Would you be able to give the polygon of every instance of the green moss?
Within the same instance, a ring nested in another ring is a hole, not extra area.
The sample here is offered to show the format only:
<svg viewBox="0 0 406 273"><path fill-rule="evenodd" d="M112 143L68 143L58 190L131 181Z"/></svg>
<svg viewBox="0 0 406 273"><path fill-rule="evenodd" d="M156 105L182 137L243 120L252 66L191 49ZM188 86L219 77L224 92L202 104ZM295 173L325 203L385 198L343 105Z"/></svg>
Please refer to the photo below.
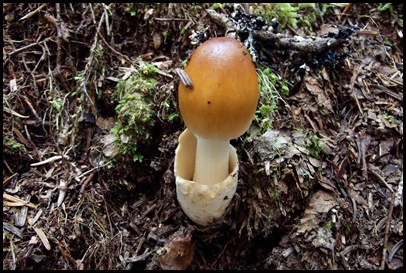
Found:
<svg viewBox="0 0 406 273"><path fill-rule="evenodd" d="M52 108L53 108L59 112L62 110L62 106L63 106L61 99L54 99L56 100L52 100L51 103Z"/></svg>
<svg viewBox="0 0 406 273"><path fill-rule="evenodd" d="M301 3L297 4L283 3L261 3L254 9L254 13L259 15L270 21L274 18L279 22L282 28L286 28L287 26L291 26L296 29L300 26L304 25L311 28L315 23L320 16L318 11L314 3Z"/></svg>
<svg viewBox="0 0 406 273"><path fill-rule="evenodd" d="M333 229L334 225L333 221L331 220L326 223L326 228L331 231Z"/></svg>
<svg viewBox="0 0 406 273"><path fill-rule="evenodd" d="M272 191L271 189L272 195L272 199L277 202L278 201L280 200L280 192L278 188L274 185L272 185Z"/></svg>
<svg viewBox="0 0 406 273"><path fill-rule="evenodd" d="M13 137L5 136L3 139L3 150L7 150L12 153L17 153L26 152L26 149L24 145L16 141Z"/></svg>
<svg viewBox="0 0 406 273"><path fill-rule="evenodd" d="M118 156L129 155L133 158L133 161L143 161L143 156L140 151L140 147L148 142L151 136L151 130L155 123L156 112L151 108L152 102L151 98L157 82L153 79L144 77L141 75L137 75L123 81L118 84L114 94L114 97L118 100L118 104L115 109L117 116L117 122L111 131L116 137L116 142L118 149ZM149 70L151 67L146 66L145 69ZM150 72L146 72L148 75Z"/></svg>
<svg viewBox="0 0 406 273"><path fill-rule="evenodd" d="M321 158L320 157L320 152L322 151L322 147L323 143L322 142L317 136L313 135L311 135L309 139L309 141L306 146L309 152L309 155L317 159Z"/></svg>
<svg viewBox="0 0 406 273"><path fill-rule="evenodd" d="M211 9L216 10L222 9L223 8L223 4L221 3L214 3L211 5Z"/></svg>
<svg viewBox="0 0 406 273"><path fill-rule="evenodd" d="M394 116L391 115L386 112L385 111L383 115L384 117L388 122L392 124L397 125L399 124L399 121L396 120Z"/></svg>
<svg viewBox="0 0 406 273"><path fill-rule="evenodd" d="M259 82L260 99L258 109L255 114L254 119L258 124L261 130L261 131L265 131L272 126L271 125L272 116L274 112L278 106L278 102L281 98L281 94L284 95L289 95L289 90L286 80L281 78L276 74L268 67L262 67L258 70L257 74Z"/></svg>
<svg viewBox="0 0 406 273"><path fill-rule="evenodd" d="M393 8L393 7L392 3L385 3L378 7L378 11L382 11L380 12L388 10L392 12Z"/></svg>
<svg viewBox="0 0 406 273"><path fill-rule="evenodd" d="M139 71L145 76L147 76L152 77L158 74L159 69L150 63L143 62L140 64ZM151 78L144 78L143 81L149 82L149 85L155 85L155 80ZM137 81L140 79L135 79L133 80ZM151 89L152 91L152 88L148 88Z"/></svg>

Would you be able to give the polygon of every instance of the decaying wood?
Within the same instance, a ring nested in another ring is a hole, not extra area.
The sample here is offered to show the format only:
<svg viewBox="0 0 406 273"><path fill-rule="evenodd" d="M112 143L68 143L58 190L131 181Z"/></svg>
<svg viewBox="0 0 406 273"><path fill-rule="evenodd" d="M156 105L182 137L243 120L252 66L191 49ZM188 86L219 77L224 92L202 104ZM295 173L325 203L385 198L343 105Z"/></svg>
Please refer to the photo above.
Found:
<svg viewBox="0 0 406 273"><path fill-rule="evenodd" d="M276 34L269 31L265 31L253 30L253 37L263 41L272 42L280 48L285 49L295 50L299 52L306 53L316 53L331 49L345 42L345 40L328 37L325 38L321 37L304 38L300 36L287 37L283 34ZM211 9L207 9L207 13L213 21L223 27L227 36L234 36L236 31L238 30L238 25L231 19L225 15L217 13L216 11Z"/></svg>

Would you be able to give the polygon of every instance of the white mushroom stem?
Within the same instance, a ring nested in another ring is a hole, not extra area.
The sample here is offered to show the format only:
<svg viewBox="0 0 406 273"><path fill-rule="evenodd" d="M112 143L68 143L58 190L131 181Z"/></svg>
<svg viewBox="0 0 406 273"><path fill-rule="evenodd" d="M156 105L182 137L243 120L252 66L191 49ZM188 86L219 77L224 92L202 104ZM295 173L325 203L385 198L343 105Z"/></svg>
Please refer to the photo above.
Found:
<svg viewBox="0 0 406 273"><path fill-rule="evenodd" d="M229 141L216 140L197 137L196 157L195 162L195 167L194 172L193 181L200 184L210 185L214 185L224 180L228 177L229 173L229 168L230 146Z"/></svg>

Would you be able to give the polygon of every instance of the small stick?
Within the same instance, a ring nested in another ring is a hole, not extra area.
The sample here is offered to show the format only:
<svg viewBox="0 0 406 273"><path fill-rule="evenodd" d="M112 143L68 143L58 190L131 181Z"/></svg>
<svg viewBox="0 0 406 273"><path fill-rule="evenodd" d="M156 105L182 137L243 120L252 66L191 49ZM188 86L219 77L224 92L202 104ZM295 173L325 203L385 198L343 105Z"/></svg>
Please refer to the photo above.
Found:
<svg viewBox="0 0 406 273"><path fill-rule="evenodd" d="M79 195L79 200L83 195L83 194L88 184L91 184L89 183L93 180L95 173L96 172L92 172L86 179L83 183L80 190Z"/></svg>
<svg viewBox="0 0 406 273"><path fill-rule="evenodd" d="M184 22L190 21L190 19L186 19L174 18L154 18L154 20L166 22L177 21L186 21Z"/></svg>
<svg viewBox="0 0 406 273"><path fill-rule="evenodd" d="M59 156L54 156L45 160L35 163L32 163L30 166L34 167L47 164L48 163L58 160L63 159L61 158L69 159L69 157L68 156L64 156L58 155Z"/></svg>
<svg viewBox="0 0 406 273"><path fill-rule="evenodd" d="M9 56L19 53L34 46L43 44L44 43L45 43L53 38L54 37L48 37L46 38L40 42L35 42L26 46L22 47L6 54L10 55Z"/></svg>
<svg viewBox="0 0 406 273"><path fill-rule="evenodd" d="M391 186L387 183L383 177L376 172L370 164L368 164L369 171L377 177L379 181L381 181L393 194L394 192L394 191Z"/></svg>
<svg viewBox="0 0 406 273"><path fill-rule="evenodd" d="M25 116L18 113L13 110L8 108L4 106L3 107L3 111L7 113L11 114L20 118L28 119L29 117L30 116Z"/></svg>
<svg viewBox="0 0 406 273"><path fill-rule="evenodd" d="M8 185L13 178L19 175L18 173L14 173L14 174L7 178L3 180L3 188Z"/></svg>
<svg viewBox="0 0 406 273"><path fill-rule="evenodd" d="M47 3L45 3L43 4L35 10L31 12L19 19L19 21L21 21L27 19L31 17L37 13L43 8L47 6Z"/></svg>
<svg viewBox="0 0 406 273"><path fill-rule="evenodd" d="M382 254L382 258L380 268L380 270L384 270L385 266L386 256L388 239L389 235L390 224L392 219L392 215L395 196L394 192L393 194L392 192L391 200L388 212L387 220L385 230L384 240L384 244Z"/></svg>
<svg viewBox="0 0 406 273"><path fill-rule="evenodd" d="M21 97L23 100L29 107L31 111L34 115L36 119L36 120L40 120L40 119L36 111L29 100L26 96L21 95Z"/></svg>

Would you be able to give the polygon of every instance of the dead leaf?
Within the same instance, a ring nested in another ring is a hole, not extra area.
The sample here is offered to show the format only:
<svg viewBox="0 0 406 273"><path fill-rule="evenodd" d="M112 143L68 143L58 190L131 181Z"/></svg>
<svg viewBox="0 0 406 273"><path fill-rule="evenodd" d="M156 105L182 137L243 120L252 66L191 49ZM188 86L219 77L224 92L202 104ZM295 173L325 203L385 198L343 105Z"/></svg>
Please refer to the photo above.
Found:
<svg viewBox="0 0 406 273"><path fill-rule="evenodd" d="M160 254L159 259L160 265L163 270L186 270L188 266L189 266L193 259L194 248L191 239L191 234L184 234L174 237L170 242L170 243L165 246L163 250L164 254Z"/></svg>
<svg viewBox="0 0 406 273"><path fill-rule="evenodd" d="M332 236L332 232L325 227L319 227L317 231L317 234L315 238L312 242L312 244L316 247L322 247L333 251L336 241Z"/></svg>
<svg viewBox="0 0 406 273"><path fill-rule="evenodd" d="M110 134L105 136L101 139L101 143L103 143L103 154L108 157L114 157L117 155L118 151L115 144L115 136L112 134Z"/></svg>
<svg viewBox="0 0 406 273"><path fill-rule="evenodd" d="M313 194L301 220L299 226L297 233L302 234L313 229L318 228L322 214L327 213L329 210L338 205L337 201L333 194L320 190Z"/></svg>
<svg viewBox="0 0 406 273"><path fill-rule="evenodd" d="M322 84L316 79L312 77L308 76L304 78L304 83L306 88L312 95L316 96L316 100L319 106L328 110L333 113L332 103L329 97L325 93L323 89Z"/></svg>
<svg viewBox="0 0 406 273"><path fill-rule="evenodd" d="M107 131L111 131L109 130L114 126L116 122L114 118L113 117L105 118L99 116L96 120L96 125L100 128Z"/></svg>

